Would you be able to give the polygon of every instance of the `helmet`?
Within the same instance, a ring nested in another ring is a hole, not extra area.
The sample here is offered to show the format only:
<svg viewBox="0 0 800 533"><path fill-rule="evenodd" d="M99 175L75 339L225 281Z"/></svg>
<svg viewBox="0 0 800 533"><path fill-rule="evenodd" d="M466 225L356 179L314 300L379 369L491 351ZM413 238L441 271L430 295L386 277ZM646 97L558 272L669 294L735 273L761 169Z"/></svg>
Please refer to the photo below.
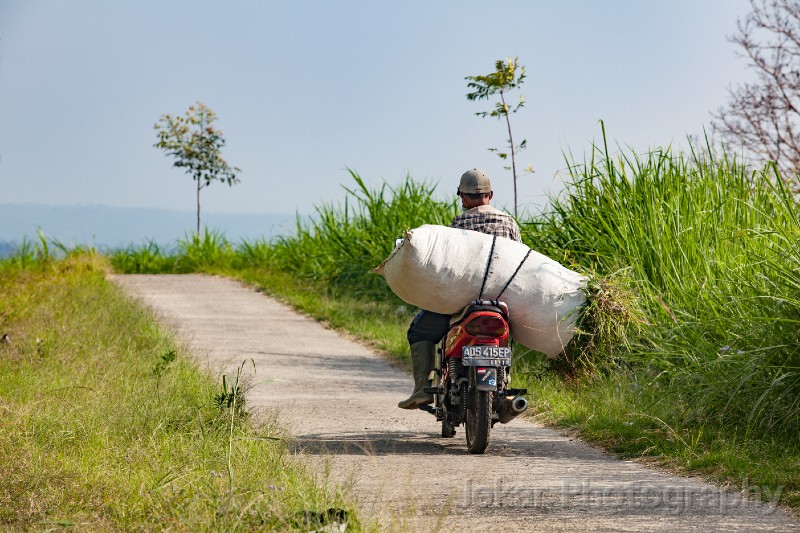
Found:
<svg viewBox="0 0 800 533"><path fill-rule="evenodd" d="M483 171L479 169L473 169L464 173L461 177L458 189L458 194L487 194L492 192L491 184L488 175Z"/></svg>

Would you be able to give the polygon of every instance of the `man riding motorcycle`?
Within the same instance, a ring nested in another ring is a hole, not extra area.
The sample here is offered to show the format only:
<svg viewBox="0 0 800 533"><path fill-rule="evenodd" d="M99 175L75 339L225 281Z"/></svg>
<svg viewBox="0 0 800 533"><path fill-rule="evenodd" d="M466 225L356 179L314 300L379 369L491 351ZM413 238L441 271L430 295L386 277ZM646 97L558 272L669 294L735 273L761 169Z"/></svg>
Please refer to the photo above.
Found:
<svg viewBox="0 0 800 533"><path fill-rule="evenodd" d="M488 204L494 196L488 175L483 170L473 169L464 173L461 177L457 193L460 198L465 211L453 219L450 227L476 231L521 242L519 226L511 216L496 209ZM435 313L423 309L414 319L407 332L407 338L410 346L414 383L414 390L409 398L398 403L398 407L405 409L416 409L423 405L433 403L433 395L424 392L424 388L429 385L429 378L433 365L436 345L448 331L450 315Z"/></svg>

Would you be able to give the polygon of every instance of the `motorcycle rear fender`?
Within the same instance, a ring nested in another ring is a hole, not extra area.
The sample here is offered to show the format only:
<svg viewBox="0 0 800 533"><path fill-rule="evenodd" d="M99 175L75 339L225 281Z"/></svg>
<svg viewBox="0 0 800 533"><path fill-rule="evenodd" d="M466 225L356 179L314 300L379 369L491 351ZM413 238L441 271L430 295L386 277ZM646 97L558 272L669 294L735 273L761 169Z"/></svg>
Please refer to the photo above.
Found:
<svg viewBox="0 0 800 533"><path fill-rule="evenodd" d="M484 344L498 346L508 346L509 339L507 330L505 335L501 337L493 337L473 336L466 331L464 324L466 324L474 318L481 316L498 316L504 320L506 318L501 314L496 312L486 311L473 311L460 322L451 325L445 336L442 346L443 352L446 357L461 357L463 345Z"/></svg>
<svg viewBox="0 0 800 533"><path fill-rule="evenodd" d="M497 368L493 367L475 367L475 385L478 390L487 391L497 391Z"/></svg>

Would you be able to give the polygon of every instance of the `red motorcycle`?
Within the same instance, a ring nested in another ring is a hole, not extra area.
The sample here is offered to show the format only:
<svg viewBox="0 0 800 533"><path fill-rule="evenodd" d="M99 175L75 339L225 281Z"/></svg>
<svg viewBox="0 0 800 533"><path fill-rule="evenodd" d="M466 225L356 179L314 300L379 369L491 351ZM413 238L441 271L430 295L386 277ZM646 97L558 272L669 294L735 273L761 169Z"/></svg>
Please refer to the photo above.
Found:
<svg viewBox="0 0 800 533"><path fill-rule="evenodd" d="M478 299L471 302L460 312L451 317L449 329L439 346L434 372L435 376L432 387L427 387L425 391L434 395L434 404L419 407L435 415L442 425L442 437L450 438L456 434L455 428L463 424L466 430L466 439L469 452L475 454L483 454L487 448L492 427L498 422L507 423L526 410L529 403L521 396L527 393L527 389L510 389L511 352L508 321L508 307L502 301Z"/></svg>

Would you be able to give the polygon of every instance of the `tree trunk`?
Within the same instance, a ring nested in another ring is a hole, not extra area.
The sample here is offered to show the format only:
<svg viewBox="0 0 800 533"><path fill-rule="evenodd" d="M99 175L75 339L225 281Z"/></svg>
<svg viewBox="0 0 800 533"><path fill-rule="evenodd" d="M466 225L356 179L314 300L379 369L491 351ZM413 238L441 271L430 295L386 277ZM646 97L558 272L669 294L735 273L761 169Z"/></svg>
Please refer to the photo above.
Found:
<svg viewBox="0 0 800 533"><path fill-rule="evenodd" d="M197 235L198 239L200 238L201 224L200 192L202 187L201 185L202 173L199 170L196 176L197 182L196 200L197 206ZM200 141L202 141L203 135L205 131L205 115L201 112L199 116L200 119L199 124L199 131Z"/></svg>
<svg viewBox="0 0 800 533"><path fill-rule="evenodd" d="M201 225L201 216L200 199L201 181L199 175L196 180L197 182L196 200L197 206L197 234L198 238L200 237Z"/></svg>
<svg viewBox="0 0 800 533"><path fill-rule="evenodd" d="M509 111L507 104L505 102L503 91L500 91L500 96L505 112L505 117L507 124L508 138L511 154L512 170L514 194L514 217L518 217L518 206L517 183L517 176L515 160L515 148L510 124Z"/></svg>

